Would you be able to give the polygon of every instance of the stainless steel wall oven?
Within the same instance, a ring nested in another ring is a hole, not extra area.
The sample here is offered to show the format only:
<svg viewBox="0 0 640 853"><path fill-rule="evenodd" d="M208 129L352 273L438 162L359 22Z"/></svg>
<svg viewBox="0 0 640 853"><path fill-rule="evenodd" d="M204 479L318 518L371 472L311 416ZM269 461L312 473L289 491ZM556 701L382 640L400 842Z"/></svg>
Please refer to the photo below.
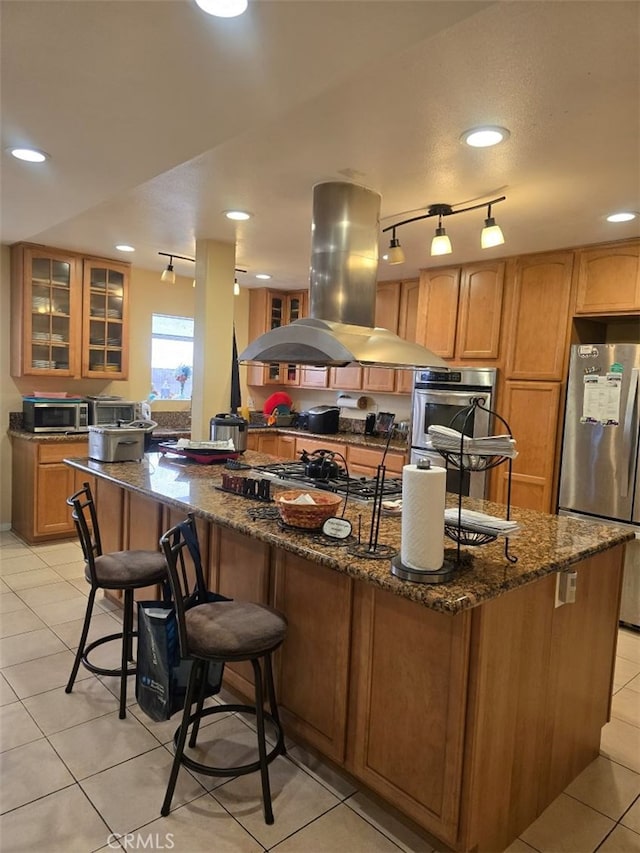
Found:
<svg viewBox="0 0 640 853"><path fill-rule="evenodd" d="M479 399L486 408L495 408L495 389L497 372L495 368L477 368L461 367L445 371L437 370L416 370L412 403L411 463L427 458L435 465L446 468L446 462L433 447L427 429L432 425L450 426L462 432L465 419L461 413L470 406L473 399ZM461 491L462 495L480 498L485 498L487 482L485 471L473 472L461 472L450 468L447 475L447 490L453 492ZM466 424L465 433L474 437L484 437L491 434L490 413L477 408Z"/></svg>

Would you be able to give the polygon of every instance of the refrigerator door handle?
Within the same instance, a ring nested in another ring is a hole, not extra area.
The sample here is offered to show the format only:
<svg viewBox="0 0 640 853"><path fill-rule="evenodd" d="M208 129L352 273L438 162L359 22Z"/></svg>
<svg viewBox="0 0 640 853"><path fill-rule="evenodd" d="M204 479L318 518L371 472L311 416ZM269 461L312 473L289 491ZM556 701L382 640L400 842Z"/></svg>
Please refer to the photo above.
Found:
<svg viewBox="0 0 640 853"><path fill-rule="evenodd" d="M631 458L635 448L632 442L633 412L637 401L639 384L640 368L633 368L631 371L630 383L624 419L622 447L624 465L626 462L626 476L622 477L620 496L626 498L632 485L631 481L632 475L633 459Z"/></svg>

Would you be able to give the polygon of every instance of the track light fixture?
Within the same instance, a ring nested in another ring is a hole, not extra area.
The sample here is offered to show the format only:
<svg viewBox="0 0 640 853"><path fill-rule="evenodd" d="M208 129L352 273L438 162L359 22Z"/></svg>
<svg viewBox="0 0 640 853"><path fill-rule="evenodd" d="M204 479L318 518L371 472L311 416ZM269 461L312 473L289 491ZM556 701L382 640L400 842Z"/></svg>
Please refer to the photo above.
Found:
<svg viewBox="0 0 640 853"><path fill-rule="evenodd" d="M166 269L161 273L161 282L175 285L176 277L173 266L173 259L176 258L188 261L195 263L195 259L190 257L181 256L164 252L158 252L158 254L169 258L169 262ZM195 280L194 285L195 287Z"/></svg>
<svg viewBox="0 0 640 853"><path fill-rule="evenodd" d="M382 233L392 231L388 254L388 263L393 264L399 264L404 262L405 258L404 253L396 236L396 229L409 223L437 216L438 220L438 225L431 243L430 255L436 256L452 253L452 246L451 241L442 224L443 217L455 215L473 210L487 208L487 214L481 236L481 248L491 248L504 243L504 236L492 215L492 206L506 199L506 195L482 203L455 210L449 204L435 204L428 207L427 213L398 222L383 229Z"/></svg>

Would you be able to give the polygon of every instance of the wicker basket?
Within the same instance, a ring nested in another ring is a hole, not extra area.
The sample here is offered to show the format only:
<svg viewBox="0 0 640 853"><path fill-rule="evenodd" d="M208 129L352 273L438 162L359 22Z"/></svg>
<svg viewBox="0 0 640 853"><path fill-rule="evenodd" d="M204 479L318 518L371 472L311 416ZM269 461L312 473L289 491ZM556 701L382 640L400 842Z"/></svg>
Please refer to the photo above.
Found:
<svg viewBox="0 0 640 853"><path fill-rule="evenodd" d="M341 497L332 493L320 491L298 489L280 492L275 499L278 510L284 523L294 527L310 529L319 529L325 521L336 513L342 501ZM315 504L293 504L289 502L303 494L309 494L314 500Z"/></svg>

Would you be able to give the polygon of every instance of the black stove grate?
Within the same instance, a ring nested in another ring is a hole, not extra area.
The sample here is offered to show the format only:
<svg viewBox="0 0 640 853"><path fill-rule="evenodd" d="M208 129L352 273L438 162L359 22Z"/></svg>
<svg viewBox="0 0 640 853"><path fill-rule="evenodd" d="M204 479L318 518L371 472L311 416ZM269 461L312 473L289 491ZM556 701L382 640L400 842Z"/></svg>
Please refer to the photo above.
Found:
<svg viewBox="0 0 640 853"><path fill-rule="evenodd" d="M323 479L311 477L305 472L305 463L293 462L272 463L262 466L254 466L254 470L262 474L272 477L275 484L298 484L343 495L347 494L352 498L365 501L373 501L375 495L376 483L376 478L352 476L348 476L345 470L340 468L336 477ZM383 499L396 499L402 497L402 477L386 477L382 493Z"/></svg>

